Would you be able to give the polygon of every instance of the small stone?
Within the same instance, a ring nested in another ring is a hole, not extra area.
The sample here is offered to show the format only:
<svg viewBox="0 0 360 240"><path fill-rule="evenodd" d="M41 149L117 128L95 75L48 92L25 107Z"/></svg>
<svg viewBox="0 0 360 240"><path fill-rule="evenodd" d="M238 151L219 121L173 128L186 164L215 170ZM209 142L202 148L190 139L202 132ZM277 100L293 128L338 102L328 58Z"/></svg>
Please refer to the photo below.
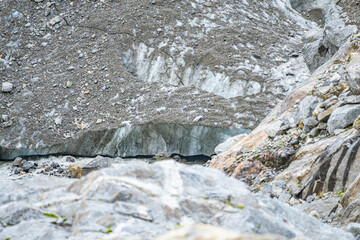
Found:
<svg viewBox="0 0 360 240"><path fill-rule="evenodd" d="M360 102L360 95L352 95L347 97L346 96L345 102L348 104L359 104Z"/></svg>
<svg viewBox="0 0 360 240"><path fill-rule="evenodd" d="M8 115L3 114L1 117L2 121L4 122L8 122L10 120L10 116Z"/></svg>
<svg viewBox="0 0 360 240"><path fill-rule="evenodd" d="M304 120L304 127L307 127L311 129L317 126L318 124L318 122L314 116L309 118L308 118Z"/></svg>
<svg viewBox="0 0 360 240"><path fill-rule="evenodd" d="M23 159L20 157L19 157L15 158L15 159L12 163L12 167L21 167L23 162Z"/></svg>
<svg viewBox="0 0 360 240"><path fill-rule="evenodd" d="M66 162L75 162L76 160L74 157L70 156L66 156L65 159Z"/></svg>
<svg viewBox="0 0 360 240"><path fill-rule="evenodd" d="M73 83L71 81L67 81L66 83L66 87L69 88L71 87Z"/></svg>
<svg viewBox="0 0 360 240"><path fill-rule="evenodd" d="M319 213L315 211L311 211L309 215L314 217L318 219L320 218L320 217Z"/></svg>
<svg viewBox="0 0 360 240"><path fill-rule="evenodd" d="M317 127L315 128L314 128L309 132L311 133L309 133L311 137L317 137L320 133L321 130Z"/></svg>
<svg viewBox="0 0 360 240"><path fill-rule="evenodd" d="M78 164L74 164L72 165L68 168L71 178L81 178L82 176L82 169Z"/></svg>
<svg viewBox="0 0 360 240"><path fill-rule="evenodd" d="M360 114L353 123L353 128L359 131L360 131Z"/></svg>
<svg viewBox="0 0 360 240"><path fill-rule="evenodd" d="M53 168L57 168L61 166L56 162L52 162L50 166Z"/></svg>
<svg viewBox="0 0 360 240"><path fill-rule="evenodd" d="M159 33L161 33L163 30L160 28L158 28L157 31Z"/></svg>
<svg viewBox="0 0 360 240"><path fill-rule="evenodd" d="M325 122L329 119L330 115L338 108L340 107L340 104L338 103L334 105L324 111L319 113L317 117L318 121Z"/></svg>
<svg viewBox="0 0 360 240"><path fill-rule="evenodd" d="M14 174L20 174L18 173L22 172L23 169L19 167L18 167L14 169Z"/></svg>
<svg viewBox="0 0 360 240"><path fill-rule="evenodd" d="M212 7L212 2L206 2L205 1L204 6L208 7Z"/></svg>
<svg viewBox="0 0 360 240"><path fill-rule="evenodd" d="M22 165L23 170L26 172L28 172L32 167L33 169L35 165L34 164L32 161L24 161Z"/></svg>
<svg viewBox="0 0 360 240"><path fill-rule="evenodd" d="M307 202L309 203L315 200L315 196L313 195L309 195L306 199Z"/></svg>
<svg viewBox="0 0 360 240"><path fill-rule="evenodd" d="M102 122L102 119L97 119L96 124L98 124Z"/></svg>
<svg viewBox="0 0 360 240"><path fill-rule="evenodd" d="M2 84L2 89L1 87L2 92L6 93L10 93L11 92L13 88L13 84L9 82L5 82L3 83Z"/></svg>
<svg viewBox="0 0 360 240"><path fill-rule="evenodd" d="M61 125L62 121L62 118L61 117L57 117L56 119L55 117L55 124L57 125Z"/></svg>
<svg viewBox="0 0 360 240"><path fill-rule="evenodd" d="M53 26L58 23L62 21L62 18L59 16L58 16L54 17L54 18L50 20L49 24L52 26Z"/></svg>
<svg viewBox="0 0 360 240"><path fill-rule="evenodd" d="M70 66L66 69L69 71L72 71L76 68L74 66Z"/></svg>
<svg viewBox="0 0 360 240"><path fill-rule="evenodd" d="M199 122L203 117L204 116L198 116L194 118L193 123Z"/></svg>

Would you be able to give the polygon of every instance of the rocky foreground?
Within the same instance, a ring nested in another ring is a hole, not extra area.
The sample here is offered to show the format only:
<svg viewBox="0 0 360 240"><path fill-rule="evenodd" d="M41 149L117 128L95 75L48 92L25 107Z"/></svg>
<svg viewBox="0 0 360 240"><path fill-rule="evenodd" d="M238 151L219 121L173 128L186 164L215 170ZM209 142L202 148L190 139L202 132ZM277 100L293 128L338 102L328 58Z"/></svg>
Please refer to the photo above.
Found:
<svg viewBox="0 0 360 240"><path fill-rule="evenodd" d="M0 0L0 217L0 239L139 239L178 240L263 239L360 239L360 63L359 2L354 0L288 1L204 1L200 0L146 1L58 1L44 0L20 1ZM215 153L207 167L180 164L200 163ZM151 164L126 157L153 157Z"/></svg>
<svg viewBox="0 0 360 240"><path fill-rule="evenodd" d="M326 222L343 227L355 228L354 233L357 237L360 232L360 190L359 186L360 182L359 172L360 162L360 124L360 34L353 36L350 42L342 47L337 54L315 72L312 76L312 81L294 91L266 117L258 127L249 135L240 135L233 145L227 145L230 149L224 151L211 161L210 166L224 171L229 175L242 180L249 184L251 189L279 199L297 207Z"/></svg>
<svg viewBox="0 0 360 240"><path fill-rule="evenodd" d="M245 184L232 178L227 177L219 171L198 166L187 166L170 160L152 164L134 161L113 168L109 168L93 172L79 180L43 176L9 182L0 189L0 239L127 239L154 239L170 230L182 229L195 223L211 224L237 232L237 236L252 233L246 239L354 239L351 234L322 223L313 217L276 200L251 193ZM269 234L273 237L265 238L262 234ZM173 239L169 237L159 239Z"/></svg>

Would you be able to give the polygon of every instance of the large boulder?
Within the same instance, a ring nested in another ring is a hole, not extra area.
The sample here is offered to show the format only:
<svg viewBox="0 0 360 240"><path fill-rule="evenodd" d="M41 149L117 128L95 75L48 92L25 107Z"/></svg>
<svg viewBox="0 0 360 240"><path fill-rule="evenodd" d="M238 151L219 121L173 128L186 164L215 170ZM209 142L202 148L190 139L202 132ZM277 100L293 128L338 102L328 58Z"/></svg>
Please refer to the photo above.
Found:
<svg viewBox="0 0 360 240"><path fill-rule="evenodd" d="M347 127L351 125L356 119L360 114L360 104L356 104L352 105L346 105L342 107L338 108L331 114L329 119L328 122L328 131L333 134L336 129L342 129Z"/></svg>
<svg viewBox="0 0 360 240"><path fill-rule="evenodd" d="M239 233L272 234L287 239L319 239L327 240L336 239L353 240L351 234L325 224L285 204L264 196L256 196L250 192L245 184L235 179L227 177L219 171L199 166L189 166L171 161L164 161L153 164L147 164L143 162L132 161L121 165L117 168L109 168L89 173L86 177L75 181L45 177L19 180L8 184L0 190L0 222L0 239L8 238L22 240L45 239L49 231L42 231L32 236L27 233L36 231L34 226L48 226L51 222L54 229L50 239L118 239L124 237L147 239L152 239L173 229L190 226L196 223L215 225ZM18 211L14 206L21 206Z"/></svg>

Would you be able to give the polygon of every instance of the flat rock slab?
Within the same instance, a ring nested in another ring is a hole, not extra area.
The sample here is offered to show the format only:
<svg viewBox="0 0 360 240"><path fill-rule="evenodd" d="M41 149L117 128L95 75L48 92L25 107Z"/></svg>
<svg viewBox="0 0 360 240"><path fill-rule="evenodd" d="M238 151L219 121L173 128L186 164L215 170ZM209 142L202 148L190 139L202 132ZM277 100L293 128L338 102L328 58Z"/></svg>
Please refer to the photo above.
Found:
<svg viewBox="0 0 360 240"><path fill-rule="evenodd" d="M271 234L289 239L353 239L351 234L325 224L287 205L266 197L256 196L250 192L245 184L232 178L227 177L219 171L198 166L189 166L170 161L164 161L153 164L148 164L136 161L118 165L118 168L104 169L90 173L85 177L78 180L72 180L61 178L39 177L11 182L0 189L0 238L23 239L31 240L48 236L52 239L94 239L98 238L111 239L125 237L145 239L152 239L180 226L189 226L195 223L202 223L219 226L240 233L252 233ZM37 230L34 226L44 226Z"/></svg>

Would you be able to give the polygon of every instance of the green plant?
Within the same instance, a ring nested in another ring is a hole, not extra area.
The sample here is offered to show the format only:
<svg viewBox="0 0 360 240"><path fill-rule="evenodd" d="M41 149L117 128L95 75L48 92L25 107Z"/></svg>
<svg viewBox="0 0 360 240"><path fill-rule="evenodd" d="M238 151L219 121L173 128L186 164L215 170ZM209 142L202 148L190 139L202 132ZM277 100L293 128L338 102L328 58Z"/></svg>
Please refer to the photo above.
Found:
<svg viewBox="0 0 360 240"><path fill-rule="evenodd" d="M105 231L102 233L108 234L112 232L111 227L113 226L108 226L106 231Z"/></svg>
<svg viewBox="0 0 360 240"><path fill-rule="evenodd" d="M51 213L44 213L43 215L47 217L55 218L58 219L59 217Z"/></svg>

